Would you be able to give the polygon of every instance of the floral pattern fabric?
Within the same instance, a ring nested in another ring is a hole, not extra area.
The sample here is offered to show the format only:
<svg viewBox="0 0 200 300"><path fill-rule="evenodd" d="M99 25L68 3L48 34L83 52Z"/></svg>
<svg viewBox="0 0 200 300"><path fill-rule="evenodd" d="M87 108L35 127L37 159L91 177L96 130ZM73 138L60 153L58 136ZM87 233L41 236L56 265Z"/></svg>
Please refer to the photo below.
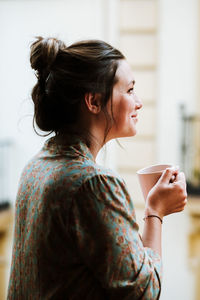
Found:
<svg viewBox="0 0 200 300"><path fill-rule="evenodd" d="M57 145L52 138L46 142L43 148L28 164L22 173L16 203L14 240L11 271L8 293L8 300L38 299L101 300L116 300L159 299L161 284L161 260L158 254L149 248L143 246L138 230L133 202L122 179L114 172L96 164L88 148L81 139L71 137L72 142L68 145Z"/></svg>

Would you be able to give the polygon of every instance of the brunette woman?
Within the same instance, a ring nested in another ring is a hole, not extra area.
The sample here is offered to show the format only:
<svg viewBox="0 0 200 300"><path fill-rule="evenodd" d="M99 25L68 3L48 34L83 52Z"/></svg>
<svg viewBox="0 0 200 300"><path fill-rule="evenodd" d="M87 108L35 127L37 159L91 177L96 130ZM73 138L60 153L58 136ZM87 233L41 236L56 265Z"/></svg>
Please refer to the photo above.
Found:
<svg viewBox="0 0 200 300"><path fill-rule="evenodd" d="M93 40L77 42L68 47L61 41L54 38L46 38L38 37L31 47L30 63L37 76L37 82L32 92L34 107L34 119L37 126L46 133L54 133L54 136L47 140L39 153L28 163L22 174L17 197L13 254L8 299L43 299L100 300L159 299L162 273L161 250L162 221L164 216L183 210L186 203L186 191L184 174L173 168L167 169L148 195L144 212L145 222L143 235L140 237L136 220L134 205L124 182L118 174L99 165L95 161L97 155L102 146L111 139L135 136L139 110L143 105L134 91L135 79L130 66L121 52L103 41ZM176 179L172 184L170 179L175 175Z"/></svg>

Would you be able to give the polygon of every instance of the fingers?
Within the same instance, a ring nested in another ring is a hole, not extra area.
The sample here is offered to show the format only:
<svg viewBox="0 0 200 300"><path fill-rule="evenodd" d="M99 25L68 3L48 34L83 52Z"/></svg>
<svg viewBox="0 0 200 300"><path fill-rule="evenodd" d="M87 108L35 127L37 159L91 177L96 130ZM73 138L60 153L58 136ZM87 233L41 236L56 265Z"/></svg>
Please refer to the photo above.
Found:
<svg viewBox="0 0 200 300"><path fill-rule="evenodd" d="M182 202L179 206L178 205L174 211L175 212L179 212L183 211L187 203L187 198L183 201Z"/></svg>
<svg viewBox="0 0 200 300"><path fill-rule="evenodd" d="M187 203L187 198L183 200L178 203L177 204L174 208L173 206L173 209L169 210L167 213L167 215L174 213L182 212L184 210Z"/></svg>
<svg viewBox="0 0 200 300"><path fill-rule="evenodd" d="M174 181L175 182L180 181L185 182L185 174L183 172L179 172L181 173L178 173Z"/></svg>
<svg viewBox="0 0 200 300"><path fill-rule="evenodd" d="M177 167L173 167L171 168L167 168L163 173L160 178L160 182L166 183L167 184L171 181L172 183L175 179L176 181L176 178L178 174L179 168Z"/></svg>
<svg viewBox="0 0 200 300"><path fill-rule="evenodd" d="M178 196L179 194L179 200L177 208L177 212L182 211L183 211L187 203L187 193L186 189L185 176L183 172L182 172L176 177L178 177L176 182L174 182L173 187L173 189L174 187Z"/></svg>
<svg viewBox="0 0 200 300"><path fill-rule="evenodd" d="M172 185L171 186L172 188L176 190L176 191L182 199L184 202L187 197L187 193L186 186L185 176L183 172L182 172L178 174L176 179Z"/></svg>
<svg viewBox="0 0 200 300"><path fill-rule="evenodd" d="M182 172L180 172L176 177L174 181L174 184L178 184L185 189L186 192L186 183L185 174Z"/></svg>

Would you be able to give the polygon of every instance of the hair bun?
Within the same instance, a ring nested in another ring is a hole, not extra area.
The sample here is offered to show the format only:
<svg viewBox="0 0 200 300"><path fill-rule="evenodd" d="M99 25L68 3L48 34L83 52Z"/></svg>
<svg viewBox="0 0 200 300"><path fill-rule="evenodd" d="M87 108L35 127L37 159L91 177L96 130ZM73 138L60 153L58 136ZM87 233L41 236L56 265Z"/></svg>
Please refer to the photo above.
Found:
<svg viewBox="0 0 200 300"><path fill-rule="evenodd" d="M31 50L30 59L31 67L39 73L37 74L42 74L46 73L50 71L51 67L54 62L59 51L65 48L66 48L65 43L55 38L43 38L39 36L40 37L36 37L36 41L31 44Z"/></svg>

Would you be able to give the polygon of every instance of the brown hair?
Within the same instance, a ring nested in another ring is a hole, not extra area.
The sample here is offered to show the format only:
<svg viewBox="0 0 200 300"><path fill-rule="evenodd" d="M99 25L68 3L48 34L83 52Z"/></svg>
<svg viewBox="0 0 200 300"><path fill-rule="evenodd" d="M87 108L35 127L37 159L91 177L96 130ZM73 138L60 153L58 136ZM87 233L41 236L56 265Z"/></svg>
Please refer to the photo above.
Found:
<svg viewBox="0 0 200 300"><path fill-rule="evenodd" d="M101 40L87 40L78 42L73 44L68 47L60 40L53 38L47 38L37 37L35 42L31 46L31 52L30 57L31 67L35 70L38 81L32 91L32 97L34 104L34 120L40 129L49 133L54 132L57 134L76 123L78 117L80 104L83 101L85 93L89 92L94 93L100 93L102 96L102 105L107 121L106 135L108 133L111 121L105 108L108 100L112 95L113 87L116 81L115 75L118 65L118 60L124 59L123 53Z"/></svg>

